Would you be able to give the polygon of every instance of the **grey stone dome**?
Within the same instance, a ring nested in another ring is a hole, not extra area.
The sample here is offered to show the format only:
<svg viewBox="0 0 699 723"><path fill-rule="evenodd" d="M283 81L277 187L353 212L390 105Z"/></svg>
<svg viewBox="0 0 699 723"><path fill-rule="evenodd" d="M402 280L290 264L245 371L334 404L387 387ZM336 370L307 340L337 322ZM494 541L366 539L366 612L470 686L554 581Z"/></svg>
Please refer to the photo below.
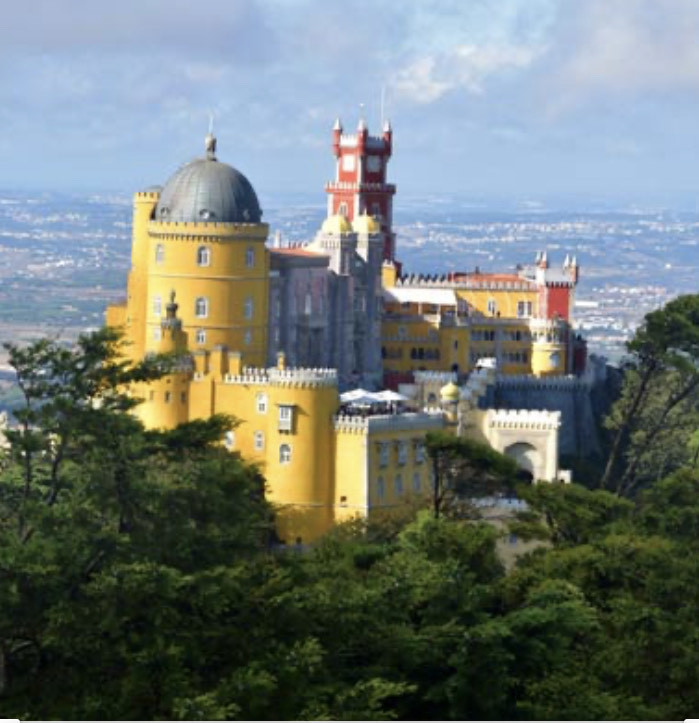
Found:
<svg viewBox="0 0 699 723"><path fill-rule="evenodd" d="M216 142L213 136L207 136L207 157L194 160L180 168L165 184L155 210L154 219L160 221L197 222L260 223L262 214L255 191L246 177L234 168L217 160L214 154Z"/></svg>

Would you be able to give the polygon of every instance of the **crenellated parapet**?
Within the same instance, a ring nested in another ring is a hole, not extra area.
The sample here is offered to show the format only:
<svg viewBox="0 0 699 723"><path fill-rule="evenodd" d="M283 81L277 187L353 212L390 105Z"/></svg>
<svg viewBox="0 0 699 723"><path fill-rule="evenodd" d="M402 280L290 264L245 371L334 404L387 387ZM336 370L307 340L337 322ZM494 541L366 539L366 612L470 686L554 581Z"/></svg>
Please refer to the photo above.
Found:
<svg viewBox="0 0 699 723"><path fill-rule="evenodd" d="M314 388L321 387L336 387L338 383L337 369L321 368L308 369L304 368L294 369L289 369L269 368L268 375L270 384L278 386Z"/></svg>
<svg viewBox="0 0 699 723"><path fill-rule="evenodd" d="M489 409L486 416L486 425L490 428L503 430L556 431L561 427L561 412L545 410L523 410Z"/></svg>
<svg viewBox="0 0 699 723"><path fill-rule="evenodd" d="M224 374L223 379L224 383L229 384L256 385L265 385L269 384L269 375L267 369L259 368L253 368L245 367L240 374Z"/></svg>
<svg viewBox="0 0 699 723"><path fill-rule="evenodd" d="M455 372L441 371L419 370L414 372L413 376L416 384L425 384L427 383L440 384L444 385L450 382L455 382L457 378L457 374Z"/></svg>
<svg viewBox="0 0 699 723"><path fill-rule="evenodd" d="M538 391L558 391L587 390L590 384L587 378L583 378L573 375L542 377L538 377L531 375L510 375L498 374L496 381L498 387L513 389L522 389Z"/></svg>
<svg viewBox="0 0 699 723"><path fill-rule="evenodd" d="M238 223L210 221L198 223L175 221L151 220L148 224L148 235L154 238L182 241L199 241L203 240L218 241L228 241L256 239L265 240L268 234L268 225L264 223Z"/></svg>
<svg viewBox="0 0 699 723"><path fill-rule="evenodd" d="M444 426L444 411L438 408L432 409L417 413L405 413L401 414L364 416L352 415L339 415L334 418L334 424L336 432L362 434L411 431L416 432L440 429Z"/></svg>

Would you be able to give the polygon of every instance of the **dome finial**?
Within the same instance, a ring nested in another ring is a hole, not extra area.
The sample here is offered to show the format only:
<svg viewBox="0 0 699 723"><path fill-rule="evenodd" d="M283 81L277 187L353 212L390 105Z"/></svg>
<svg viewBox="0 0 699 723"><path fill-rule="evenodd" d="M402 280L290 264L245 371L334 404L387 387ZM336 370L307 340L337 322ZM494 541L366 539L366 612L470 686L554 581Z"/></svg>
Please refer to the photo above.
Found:
<svg viewBox="0 0 699 723"><path fill-rule="evenodd" d="M208 160L216 160L216 139L213 133L213 122L214 118L213 113L209 113L209 127L208 132L205 138L205 144L206 156Z"/></svg>

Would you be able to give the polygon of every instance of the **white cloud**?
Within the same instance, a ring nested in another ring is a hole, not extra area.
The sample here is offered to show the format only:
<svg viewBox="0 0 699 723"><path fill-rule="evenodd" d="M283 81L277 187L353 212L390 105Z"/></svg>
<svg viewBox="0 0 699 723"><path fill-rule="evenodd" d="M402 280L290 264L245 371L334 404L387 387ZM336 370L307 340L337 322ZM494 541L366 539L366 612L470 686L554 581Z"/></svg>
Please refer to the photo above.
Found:
<svg viewBox="0 0 699 723"><path fill-rule="evenodd" d="M396 96L417 103L432 103L450 91L461 89L473 94L482 94L487 81L495 76L514 70L527 68L544 49L540 47L509 45L459 45L445 53L417 58L395 75L391 85Z"/></svg>
<svg viewBox="0 0 699 723"><path fill-rule="evenodd" d="M694 0L587 0L583 2L569 2L562 6L567 12L560 12L558 25L554 30L552 51L546 58L546 81L556 99L549 106L553 112L566 111L599 94L630 94L661 93L699 89L699 3Z"/></svg>

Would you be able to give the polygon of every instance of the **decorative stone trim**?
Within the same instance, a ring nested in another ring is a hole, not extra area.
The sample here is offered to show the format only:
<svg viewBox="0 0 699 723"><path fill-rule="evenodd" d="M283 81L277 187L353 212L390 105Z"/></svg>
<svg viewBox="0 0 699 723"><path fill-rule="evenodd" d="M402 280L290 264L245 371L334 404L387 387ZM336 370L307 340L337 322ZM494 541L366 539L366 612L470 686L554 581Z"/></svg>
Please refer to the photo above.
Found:
<svg viewBox="0 0 699 723"><path fill-rule="evenodd" d="M525 430L558 430L561 425L561 412L544 410L518 410L490 409L488 413L487 423L490 428Z"/></svg>

